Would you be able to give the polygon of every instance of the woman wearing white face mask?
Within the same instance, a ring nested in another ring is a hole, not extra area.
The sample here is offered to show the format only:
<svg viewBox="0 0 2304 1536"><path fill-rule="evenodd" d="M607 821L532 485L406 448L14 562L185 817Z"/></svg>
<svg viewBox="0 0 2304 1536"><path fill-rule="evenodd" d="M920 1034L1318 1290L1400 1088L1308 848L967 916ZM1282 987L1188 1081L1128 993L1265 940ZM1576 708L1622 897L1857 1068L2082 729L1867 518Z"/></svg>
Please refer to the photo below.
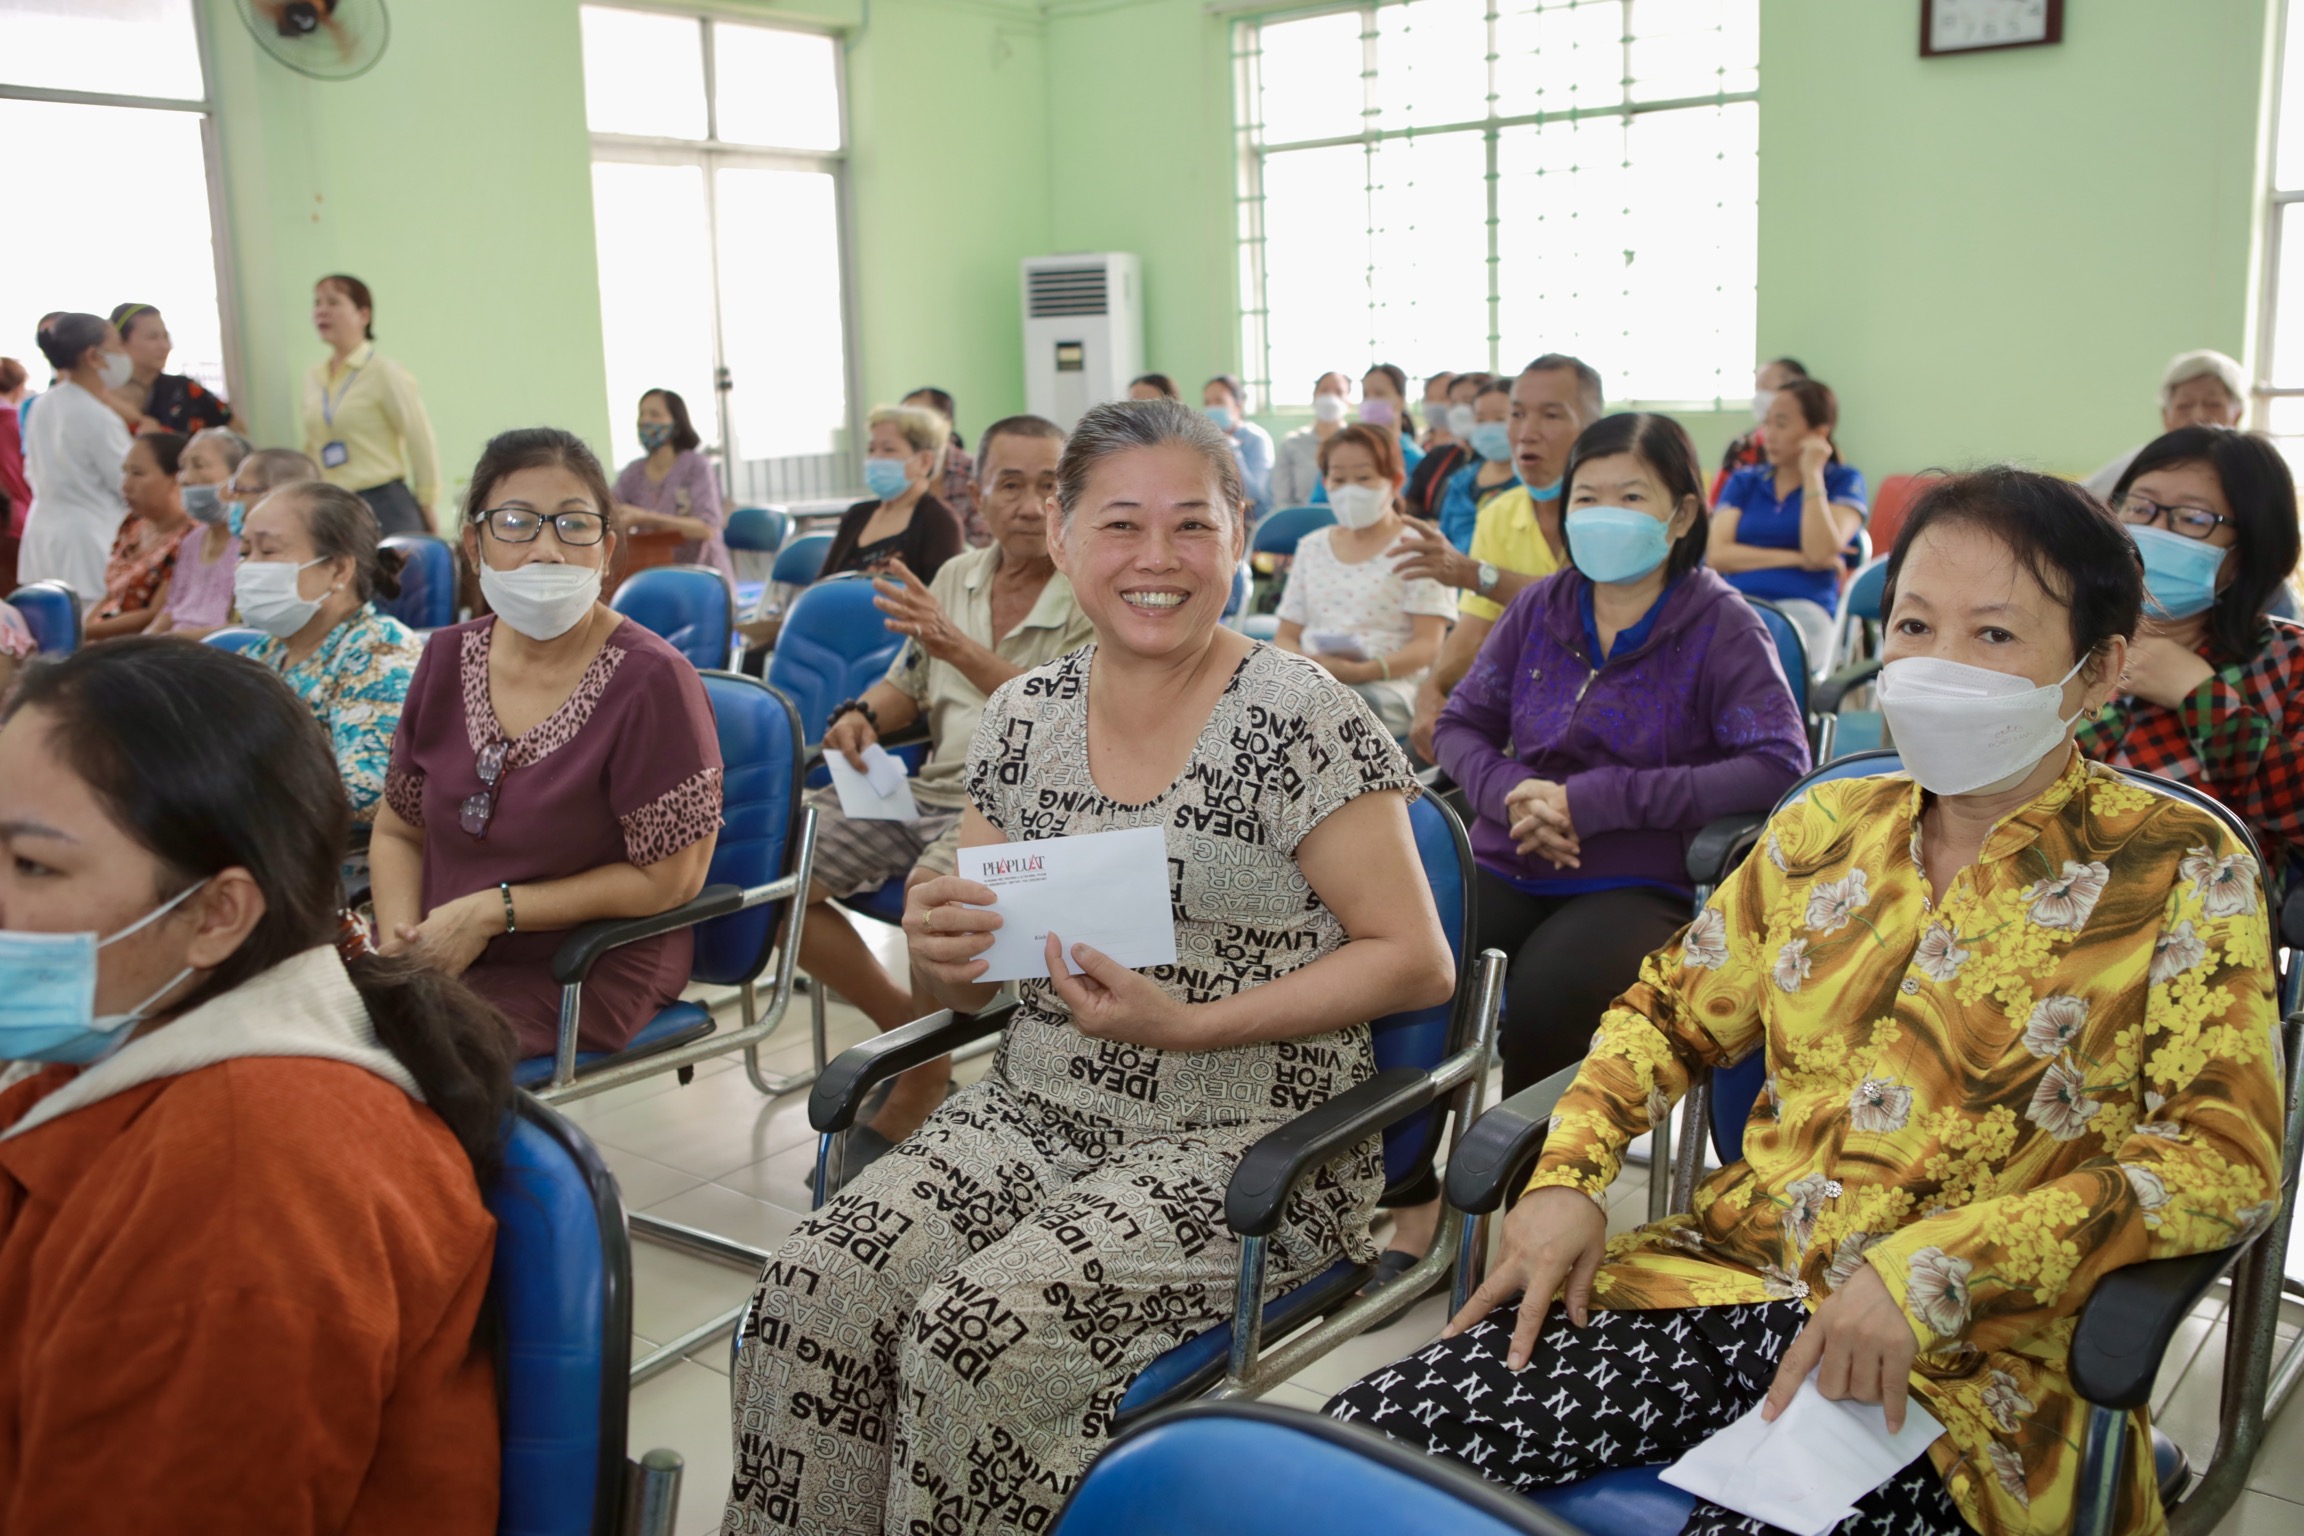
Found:
<svg viewBox="0 0 2304 1536"><path fill-rule="evenodd" d="M1279 604L1275 643L1282 649L1307 655L1360 696L1392 737L1404 737L1411 721L1416 684L1437 653L1456 608L1454 592L1430 580L1402 578L1390 557L1406 525L1398 500L1403 476L1394 433L1357 424L1342 430L1322 445L1320 463L1338 525L1307 533L1298 545Z"/></svg>
<svg viewBox="0 0 2304 1536"><path fill-rule="evenodd" d="M1203 390L1203 412L1223 431L1233 447L1248 499L1251 525L1278 503L1274 502L1273 479L1276 454L1272 439L1263 428L1248 420L1244 386L1236 376L1225 374L1208 379Z"/></svg>
<svg viewBox="0 0 2304 1536"><path fill-rule="evenodd" d="M127 425L109 402L110 391L127 381L133 365L113 326L95 314L67 313L54 318L39 335L40 348L60 377L25 423L27 472L36 497L23 531L18 567L19 582L58 580L68 585L86 609L104 596L107 558L128 510L121 488L121 468L132 442Z"/></svg>
<svg viewBox="0 0 2304 1536"><path fill-rule="evenodd" d="M1351 415L1351 382L1344 374L1323 373L1313 384L1313 421L1287 434L1279 443L1274 460L1270 485L1272 506L1282 508L1317 503L1324 491L1318 456L1322 447L1346 425Z"/></svg>
<svg viewBox="0 0 2304 1536"><path fill-rule="evenodd" d="M260 500L244 517L241 556L233 577L234 602L242 621L267 635L245 654L278 673L314 713L329 738L357 822L372 822L379 807L394 734L422 647L412 631L374 605L373 598L398 594L399 554L381 549L374 516L356 494L323 481L294 482Z"/></svg>
<svg viewBox="0 0 2304 1536"><path fill-rule="evenodd" d="M2130 649L2122 695L2077 731L2080 749L2092 757L2192 783L2216 795L2249 822L2276 886L2283 886L2304 839L2304 628L2269 613L2300 558L2294 483L2283 457L2264 438L2219 427L2187 425L2141 449L2118 483L2110 504L2143 555L2147 593L2145 621Z"/></svg>
<svg viewBox="0 0 2304 1536"><path fill-rule="evenodd" d="M653 916L691 899L702 887L720 826L721 762L711 706L694 668L664 641L599 601L600 577L615 553L610 488L596 458L573 433L542 427L503 433L490 441L469 481L464 548L494 613L432 634L402 710L371 853L376 928L386 954L406 953L472 985L511 1018L525 1056L549 1053L557 1039L561 990L550 965L566 930L594 920ZM583 989L582 1050L616 1050L686 986L694 944L685 929L615 949L593 969Z"/></svg>
<svg viewBox="0 0 2304 1536"><path fill-rule="evenodd" d="M2100 1279L2117 1266L2224 1247L2280 1217L2280 1101L2270 940L2255 858L2208 813L2135 784L2074 752L2070 728L2116 689L2145 590L2127 535L2079 486L2005 467L1936 482L1916 501L1888 569L1886 665L1878 693L1910 774L1825 782L1771 820L1759 846L1605 1014L1483 1287L1411 1372L1389 1371L1347 1390L1337 1409L1529 1490L1638 1460L1670 1461L1754 1408L1773 1421L1808 1381L1822 1397L1880 1404L1890 1432L1922 1401L1945 1433L1854 1503L1835 1531L1997 1536L2073 1528L2087 1409L2068 1380L2069 1328ZM1735 1161L1703 1179L1688 1214L1607 1241L1603 1200L1630 1141L1666 1114L1699 1069L1759 1051L1768 1073ZM2126 1420L2127 1480L2110 1492L2114 1530L2159 1530L2160 1510L2144 1416ZM1653 1394L1620 1381L1613 1411L1661 1408L1640 1443L1601 1433L1590 1378L1645 1342ZM1701 1502L1685 1527L1709 1535L1756 1528ZM1565 1394L1507 1391L1520 1371Z"/></svg>

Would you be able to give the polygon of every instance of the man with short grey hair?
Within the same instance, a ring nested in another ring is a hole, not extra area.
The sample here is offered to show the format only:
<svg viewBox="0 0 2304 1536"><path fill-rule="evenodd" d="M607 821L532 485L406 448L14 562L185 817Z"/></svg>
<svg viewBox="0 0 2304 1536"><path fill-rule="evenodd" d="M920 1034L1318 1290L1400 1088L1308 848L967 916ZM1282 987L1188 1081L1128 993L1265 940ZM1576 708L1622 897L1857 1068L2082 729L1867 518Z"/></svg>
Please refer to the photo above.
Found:
<svg viewBox="0 0 2304 1536"><path fill-rule="evenodd" d="M2193 424L2237 428L2244 418L2251 390L2240 362L2214 349L2199 349L2178 354L2165 369L2159 391L2163 434ZM2106 464L2083 483L2100 500L2107 500L2143 444Z"/></svg>

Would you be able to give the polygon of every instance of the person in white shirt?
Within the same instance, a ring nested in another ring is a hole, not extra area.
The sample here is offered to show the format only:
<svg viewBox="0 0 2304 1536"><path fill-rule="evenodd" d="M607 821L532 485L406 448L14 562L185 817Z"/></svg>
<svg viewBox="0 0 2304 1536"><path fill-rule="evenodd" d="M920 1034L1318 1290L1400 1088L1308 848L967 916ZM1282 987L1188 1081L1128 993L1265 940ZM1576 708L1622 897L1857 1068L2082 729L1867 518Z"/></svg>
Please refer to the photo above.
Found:
<svg viewBox="0 0 2304 1536"><path fill-rule="evenodd" d="M2163 434L2196 425L2238 428L2245 415L2250 393L2247 377L2239 361L2214 349L2201 349L2178 354L2165 369L2159 393ZM2129 465L2145 445L2139 444L2100 468L2083 483L2090 492L2107 504Z"/></svg>
<svg viewBox="0 0 2304 1536"><path fill-rule="evenodd" d="M1407 526L1399 495L1405 478L1396 431L1360 424L1341 429L1320 446L1319 465L1338 523L1302 537L1278 609L1277 646L1309 657L1362 697L1391 736L1404 738L1412 721L1416 687L1437 654L1456 610L1455 593L1432 579L1402 577L1391 558Z"/></svg>
<svg viewBox="0 0 2304 1536"><path fill-rule="evenodd" d="M115 328L98 315L74 312L56 317L39 335L39 345L59 378L26 424L27 471L35 501L24 530L19 560L19 582L58 580L69 586L85 610L104 596L107 556L128 510L121 488L121 465L131 445L128 428L106 397L129 376L133 365Z"/></svg>

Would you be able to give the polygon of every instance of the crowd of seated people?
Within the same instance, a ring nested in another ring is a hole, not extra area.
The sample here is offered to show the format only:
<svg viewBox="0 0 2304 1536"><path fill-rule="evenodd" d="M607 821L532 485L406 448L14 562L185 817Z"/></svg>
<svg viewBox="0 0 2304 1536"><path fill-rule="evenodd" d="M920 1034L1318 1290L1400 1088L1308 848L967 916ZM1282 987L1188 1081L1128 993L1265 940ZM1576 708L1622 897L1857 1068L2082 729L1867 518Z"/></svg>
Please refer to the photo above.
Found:
<svg viewBox="0 0 2304 1536"><path fill-rule="evenodd" d="M1699 910L1686 852L1716 817L1765 814L1810 766L1809 730L1753 596L1777 603L1824 656L1867 503L1829 387L1779 358L1714 492L1680 422L1606 407L1598 369L1549 352L1513 376L1435 375L1419 434L1400 369L1321 377L1312 422L1274 445L1227 374L1193 407L1158 373L1066 429L1021 415L962 440L940 389L870 413L860 501L842 515L821 577L864 576L900 649L884 678L833 713L828 756L924 729L915 821L850 818L824 789L798 960L879 1028L986 1006L995 893L957 874L960 848L1150 826L1168 843L1178 962L1139 972L1053 933L986 1076L955 1090L948 1059L912 1068L868 1111L818 1209L778 1246L732 1380L730 1531L1042 1530L1108 1437L1119 1394L1157 1355L1230 1317L1239 1257L1223 1198L1246 1148L1297 1114L1262 1091L1283 1069L1316 1102L1374 1075L1369 1020L1446 1000L1457 976L1410 834L1409 802L1446 792L1470 825L1479 947L1505 953L1504 1090L1581 1065L1489 1278L1440 1340L1340 1393L1331 1410L1525 1490L1678 1453L1800 1385L1942 1420L1946 1437L1859 1503L1856 1517L1925 1536L2069 1523L2083 1410L2066 1375L2067 1321L2112 1266L2228 1244L2278 1211L2278 1080L2265 920L2304 828L2294 695L2304 630L2273 615L2300 556L2293 479L2265 439L2187 420L2126 459L2102 502L2064 480L2002 468L1932 480L1888 553L1877 701L1906 774L1826 783L1780 815ZM30 560L99 567L80 654L34 664L24 622L0 608L0 934L98 935L79 1015L12 1014L0 944L0 1057L45 1065L0 1091L0 1305L16 1302L14 1392L27 1433L0 1458L94 1467L128 1443L163 1448L116 1487L128 1513L235 1467L203 1405L263 1396L290 1479L378 1529L490 1529L497 1467L484 1212L514 1061L558 1048L560 941L583 922L664 913L701 889L721 828L721 746L696 667L601 598L630 534L678 534L677 560L729 573L720 485L679 395L641 396L641 454L613 482L580 438L550 427L500 433L473 467L454 530L478 616L420 636L391 618L403 497L210 423L188 439L166 425L149 312L51 317L40 338L59 378L32 416ZM1310 1177L1269 1245L1273 1291L1352 1258L1380 1291L1430 1250L1442 1213L1432 1166L1390 1184L1373 1138ZM1696 1073L1758 1049L1770 1069L1740 1160L1700 1183L1692 1211L1604 1244L1607 1187ZM576 1044L615 1052L689 984L686 929L611 950L585 981ZM1335 515L1296 544L1268 645L1223 622L1256 516L1309 501ZM1586 1434L1601 1354L1653 1349L1677 1423L1637 1443ZM320 288L322 431L374 361L366 300L331 277ZM197 1282L117 1359L112 1325L161 1247L196 1250ZM887 969L838 904L902 881L908 974ZM2208 788L2254 830L2272 881L2214 821L2106 767L2142 767ZM197 1400L141 1402L118 1385L162 1352L204 1362ZM313 1214L292 1243L225 1247L235 1198ZM321 1352L373 1363L320 1414L284 1387ZM291 1355L254 1350L229 1295L297 1321ZM298 1181L348 1125L391 1160ZM2153 1498L2139 1419L2122 1520L2142 1530ZM116 1258L75 1237L123 1210L151 1211ZM263 632L242 659L189 642L235 622ZM990 1306L1007 1343L960 1350L960 1320ZM1758 1529L1700 1500L1689 1532ZM19 1478L18 1522L62 1518ZM295 1102L255 1127L248 1095ZM1566 1394L1514 1391L1531 1367Z"/></svg>

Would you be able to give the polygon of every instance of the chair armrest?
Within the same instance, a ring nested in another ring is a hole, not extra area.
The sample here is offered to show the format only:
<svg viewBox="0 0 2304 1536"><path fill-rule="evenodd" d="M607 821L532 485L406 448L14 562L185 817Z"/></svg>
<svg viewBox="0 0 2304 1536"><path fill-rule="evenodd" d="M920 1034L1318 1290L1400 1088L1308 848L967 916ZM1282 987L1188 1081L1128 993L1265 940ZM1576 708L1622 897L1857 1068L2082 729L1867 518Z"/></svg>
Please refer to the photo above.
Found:
<svg viewBox="0 0 2304 1536"><path fill-rule="evenodd" d="M2178 1327L2245 1248L2243 1244L2199 1254L2141 1262L2117 1268L2100 1279L2082 1309L2069 1349L2069 1370L2076 1392L2089 1403L2117 1410L2131 1410L2148 1404L2162 1358Z"/></svg>
<svg viewBox="0 0 2304 1536"><path fill-rule="evenodd" d="M1279 1226L1289 1193L1306 1172L1333 1160L1383 1128L1430 1105L1443 1093L1433 1074L1412 1067L1389 1068L1257 1139L1237 1165L1226 1194L1226 1220L1232 1231L1243 1236L1267 1236Z"/></svg>
<svg viewBox="0 0 2304 1536"><path fill-rule="evenodd" d="M1690 841L1686 855L1686 868L1691 880L1700 887L1714 887L1721 883L1741 859L1766 823L1765 815L1747 813L1716 820L1701 828Z"/></svg>
<svg viewBox="0 0 2304 1536"><path fill-rule="evenodd" d="M1882 662L1878 659L1871 659L1850 666L1828 676L1811 687L1809 697L1811 708L1817 713L1827 715L1837 713L1846 694L1872 680L1881 670Z"/></svg>
<svg viewBox="0 0 2304 1536"><path fill-rule="evenodd" d="M1448 1203L1470 1214L1494 1212L1529 1176L1540 1153L1555 1105L1573 1082L1578 1068L1572 1065L1497 1104L1474 1121L1451 1156L1445 1177Z"/></svg>
<svg viewBox="0 0 2304 1536"><path fill-rule="evenodd" d="M931 734L924 715L900 731L877 737L877 744L892 754L902 747L932 744ZM821 742L808 752L802 766L804 776L811 774L823 766L825 753Z"/></svg>
<svg viewBox="0 0 2304 1536"><path fill-rule="evenodd" d="M582 983L603 955L613 949L740 911L747 905L745 889L732 884L708 885L692 900L652 916L629 919L610 919L585 924L570 931L553 957L553 978L563 986Z"/></svg>
<svg viewBox="0 0 2304 1536"><path fill-rule="evenodd" d="M863 1098L874 1086L902 1072L952 1053L961 1045L1005 1029L1017 1005L1009 1001L972 1015L942 1010L846 1050L822 1069L809 1099L809 1120L815 1131L826 1135L850 1128Z"/></svg>

